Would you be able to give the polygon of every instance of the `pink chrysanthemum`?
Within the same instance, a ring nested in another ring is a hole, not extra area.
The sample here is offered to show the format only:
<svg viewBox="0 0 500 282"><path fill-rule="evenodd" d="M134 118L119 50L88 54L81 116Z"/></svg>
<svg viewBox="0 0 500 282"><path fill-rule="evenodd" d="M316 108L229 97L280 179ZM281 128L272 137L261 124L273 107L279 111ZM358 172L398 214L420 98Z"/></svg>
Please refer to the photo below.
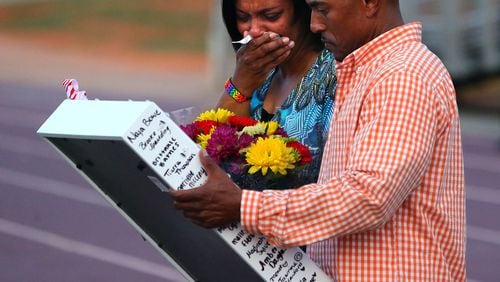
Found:
<svg viewBox="0 0 500 282"><path fill-rule="evenodd" d="M243 158L239 159L234 160L236 161L231 162L225 166L225 170L232 175L239 175L243 174L246 170L244 167L244 165L245 163Z"/></svg>
<svg viewBox="0 0 500 282"><path fill-rule="evenodd" d="M247 134L243 133L238 139L238 151L245 148L249 147L251 143L255 140L255 138Z"/></svg>
<svg viewBox="0 0 500 282"><path fill-rule="evenodd" d="M195 138L198 134L197 126L193 123L185 125L181 125L180 128L191 138L189 139L195 140Z"/></svg>
<svg viewBox="0 0 500 282"><path fill-rule="evenodd" d="M221 124L223 125L218 126L212 134L207 144L206 150L209 156L218 163L225 159L237 157L239 149L238 146L238 138L236 134L236 129L226 124Z"/></svg>
<svg viewBox="0 0 500 282"><path fill-rule="evenodd" d="M275 131L274 135L279 135L286 138L287 136L288 138L288 135L286 131L281 127L280 127Z"/></svg>

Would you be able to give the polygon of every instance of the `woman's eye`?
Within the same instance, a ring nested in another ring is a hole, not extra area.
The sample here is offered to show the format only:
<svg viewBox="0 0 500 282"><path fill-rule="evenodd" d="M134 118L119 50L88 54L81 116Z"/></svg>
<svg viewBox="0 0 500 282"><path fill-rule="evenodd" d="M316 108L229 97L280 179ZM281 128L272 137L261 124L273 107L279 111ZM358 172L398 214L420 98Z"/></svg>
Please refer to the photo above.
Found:
<svg viewBox="0 0 500 282"><path fill-rule="evenodd" d="M249 20L249 16L245 14L240 13L236 13L236 17L237 21L244 22L248 21Z"/></svg>
<svg viewBox="0 0 500 282"><path fill-rule="evenodd" d="M264 17L265 19L270 21L274 21L280 18L282 14L283 13L268 13L270 14L265 14Z"/></svg>
<svg viewBox="0 0 500 282"><path fill-rule="evenodd" d="M328 14L329 10L324 8L319 8L317 9L318 13L319 13L324 16L326 16Z"/></svg>

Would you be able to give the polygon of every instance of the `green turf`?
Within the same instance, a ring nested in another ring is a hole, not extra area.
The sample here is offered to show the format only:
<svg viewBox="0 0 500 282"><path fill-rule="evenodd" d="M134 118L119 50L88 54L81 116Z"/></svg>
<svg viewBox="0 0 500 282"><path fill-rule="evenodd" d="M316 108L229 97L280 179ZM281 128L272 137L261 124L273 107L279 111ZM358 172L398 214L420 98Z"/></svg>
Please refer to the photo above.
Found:
<svg viewBox="0 0 500 282"><path fill-rule="evenodd" d="M120 40L129 29L131 33L138 33L126 36L128 40L132 39L134 47L147 50L162 51L178 50L199 52L204 50L205 29L208 25L208 12L202 9L191 9L184 7L167 10L157 6L158 1L116 0L59 0L39 3L5 6L0 6L0 30L7 32L34 32L41 31L72 32L80 35L87 40Z"/></svg>

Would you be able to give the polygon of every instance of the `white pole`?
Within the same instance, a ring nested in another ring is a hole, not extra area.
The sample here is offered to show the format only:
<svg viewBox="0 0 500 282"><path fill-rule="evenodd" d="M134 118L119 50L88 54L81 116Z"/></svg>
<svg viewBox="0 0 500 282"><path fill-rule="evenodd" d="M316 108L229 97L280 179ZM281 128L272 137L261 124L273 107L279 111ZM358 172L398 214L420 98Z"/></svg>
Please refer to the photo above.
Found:
<svg viewBox="0 0 500 282"><path fill-rule="evenodd" d="M482 65L485 71L491 71L500 67L500 58L499 54L500 50L500 46L495 46L495 44L500 44L500 43L496 42L498 34L500 19L495 18L499 16L496 13L500 12L500 5L498 0L480 0L479 3L479 13L478 13L481 31L481 43L483 55Z"/></svg>
<svg viewBox="0 0 500 282"><path fill-rule="evenodd" d="M211 13L209 21L208 34L207 38L208 54L209 82L211 93L214 93L214 99L218 98L223 90L223 86L225 81L230 75L235 63L234 62L235 54L230 43L230 39L222 20L221 4L221 0L214 0L212 3Z"/></svg>
<svg viewBox="0 0 500 282"><path fill-rule="evenodd" d="M443 33L443 37L440 43L440 48L445 60L443 60L449 70L453 75L456 80L466 75L469 68L469 62L464 53L464 40L466 39L460 36L463 31L463 26L460 19L463 18L460 9L463 0L440 0L440 12L443 16L443 24L442 29Z"/></svg>

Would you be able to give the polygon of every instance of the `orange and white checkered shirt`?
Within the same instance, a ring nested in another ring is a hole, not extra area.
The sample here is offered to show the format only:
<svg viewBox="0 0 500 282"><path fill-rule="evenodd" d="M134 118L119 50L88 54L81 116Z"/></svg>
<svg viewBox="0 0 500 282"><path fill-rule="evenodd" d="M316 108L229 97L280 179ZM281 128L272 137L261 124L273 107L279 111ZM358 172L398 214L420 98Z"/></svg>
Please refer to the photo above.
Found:
<svg viewBox="0 0 500 282"><path fill-rule="evenodd" d="M454 88L450 76L440 60L421 43L421 23L411 23L393 29L381 35L352 53L337 65L338 84L335 107L318 183L292 190L255 192L245 190L243 194L241 214L243 228L252 233L264 234L272 244L287 247L309 244L307 253L328 275L340 281L465 281L465 202L463 160L459 119Z"/></svg>

